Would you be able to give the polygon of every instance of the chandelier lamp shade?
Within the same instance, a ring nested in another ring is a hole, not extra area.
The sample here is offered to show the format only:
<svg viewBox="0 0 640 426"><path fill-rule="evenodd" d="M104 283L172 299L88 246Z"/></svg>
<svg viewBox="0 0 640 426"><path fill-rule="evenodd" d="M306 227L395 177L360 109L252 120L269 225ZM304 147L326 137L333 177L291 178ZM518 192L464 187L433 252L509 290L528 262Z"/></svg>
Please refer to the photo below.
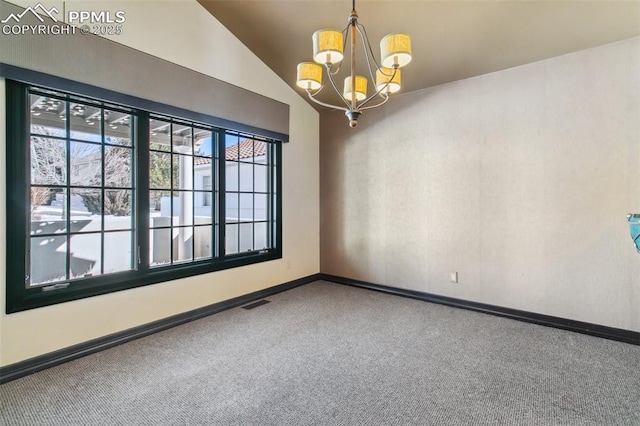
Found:
<svg viewBox="0 0 640 426"><path fill-rule="evenodd" d="M313 62L302 62L297 65L297 86L305 90L312 101L326 107L343 110L348 119L351 127L355 128L362 111L380 106L387 102L391 94L398 92L401 88L401 69L412 61L410 36L403 33L393 33L386 36L380 41L380 62L376 60L364 26L358 22L358 17L355 7L355 0L352 0L352 10L345 30L325 29L316 31L312 36L313 46ZM325 86L323 79L324 74L342 102L339 106L320 101L317 96ZM345 56L344 47L344 40L349 40L349 72L343 83L343 90L339 90L336 80ZM363 44L363 53L366 60L366 67L359 76L356 72L356 45L358 34ZM374 93L367 97L368 77L370 77L375 89Z"/></svg>

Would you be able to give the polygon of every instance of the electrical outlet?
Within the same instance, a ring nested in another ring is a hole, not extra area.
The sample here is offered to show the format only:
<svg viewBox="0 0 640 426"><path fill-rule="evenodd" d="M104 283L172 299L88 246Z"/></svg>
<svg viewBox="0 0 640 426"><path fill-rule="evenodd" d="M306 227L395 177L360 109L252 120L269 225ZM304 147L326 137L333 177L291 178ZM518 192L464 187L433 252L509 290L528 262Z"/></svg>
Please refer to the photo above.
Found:
<svg viewBox="0 0 640 426"><path fill-rule="evenodd" d="M451 284L452 283L458 283L458 272L451 272L450 277Z"/></svg>

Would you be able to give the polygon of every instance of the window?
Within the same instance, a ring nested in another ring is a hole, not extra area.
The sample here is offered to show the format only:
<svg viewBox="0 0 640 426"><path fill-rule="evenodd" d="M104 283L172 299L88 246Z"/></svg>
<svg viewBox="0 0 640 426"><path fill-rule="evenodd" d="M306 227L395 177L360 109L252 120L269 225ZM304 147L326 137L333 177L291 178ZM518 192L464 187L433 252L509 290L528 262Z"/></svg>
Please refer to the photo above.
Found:
<svg viewBox="0 0 640 426"><path fill-rule="evenodd" d="M105 104L67 97L32 89L29 93L30 116L29 137L29 168L30 220L27 253L29 265L27 285L36 286L134 269L133 249L134 237L133 205L134 193L132 171L133 150L131 130L132 115L130 110L109 107ZM118 247L117 256L111 255L112 247Z"/></svg>
<svg viewBox="0 0 640 426"><path fill-rule="evenodd" d="M223 129L207 124L206 116L191 117L186 112L180 116L162 115L105 101L22 84L7 80L7 179L8 183L7 234L7 293L7 311L12 312L109 292L273 259L281 257L279 205L280 143L274 140Z"/></svg>
<svg viewBox="0 0 640 426"><path fill-rule="evenodd" d="M273 208L269 206L269 201L273 196L271 190L274 177L270 172L270 166L274 160L269 144L263 141L243 137L239 135L227 133L225 155L225 185L226 213L225 217L226 237L226 254L239 253L255 250L263 250L269 248L271 235L269 225Z"/></svg>
<svg viewBox="0 0 640 426"><path fill-rule="evenodd" d="M192 261L198 259L211 259L215 254L214 226L215 211L211 202L212 197L211 178L216 175L216 163L214 155L217 151L218 135L214 129L187 122L153 116L149 120L150 125L149 150L149 184L150 204L154 206L150 212L149 223L149 239L150 245L149 258L151 267ZM194 182L202 181L205 176L209 179L208 188L195 186ZM209 202L205 206L203 200L207 198Z"/></svg>

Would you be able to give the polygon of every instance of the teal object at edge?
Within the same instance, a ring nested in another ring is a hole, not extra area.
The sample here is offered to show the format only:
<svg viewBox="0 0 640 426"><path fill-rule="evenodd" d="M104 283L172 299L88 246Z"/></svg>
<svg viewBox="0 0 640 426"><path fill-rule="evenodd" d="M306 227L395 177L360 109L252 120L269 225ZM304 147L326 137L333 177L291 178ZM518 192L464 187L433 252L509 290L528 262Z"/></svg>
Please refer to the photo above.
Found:
<svg viewBox="0 0 640 426"><path fill-rule="evenodd" d="M637 250L640 252L640 214L627 214L631 236Z"/></svg>

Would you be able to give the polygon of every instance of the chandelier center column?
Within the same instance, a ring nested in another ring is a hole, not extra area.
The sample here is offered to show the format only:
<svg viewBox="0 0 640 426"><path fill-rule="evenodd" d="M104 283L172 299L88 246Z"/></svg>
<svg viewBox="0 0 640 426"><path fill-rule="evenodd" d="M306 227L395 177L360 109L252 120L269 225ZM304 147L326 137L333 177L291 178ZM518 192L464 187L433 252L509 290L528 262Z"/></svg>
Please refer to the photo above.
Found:
<svg viewBox="0 0 640 426"><path fill-rule="evenodd" d="M351 82L352 86L351 95L351 109L356 111L356 60L355 56L356 44L356 27L358 15L355 9L353 9L350 16L349 20L351 41L350 51L351 57Z"/></svg>

